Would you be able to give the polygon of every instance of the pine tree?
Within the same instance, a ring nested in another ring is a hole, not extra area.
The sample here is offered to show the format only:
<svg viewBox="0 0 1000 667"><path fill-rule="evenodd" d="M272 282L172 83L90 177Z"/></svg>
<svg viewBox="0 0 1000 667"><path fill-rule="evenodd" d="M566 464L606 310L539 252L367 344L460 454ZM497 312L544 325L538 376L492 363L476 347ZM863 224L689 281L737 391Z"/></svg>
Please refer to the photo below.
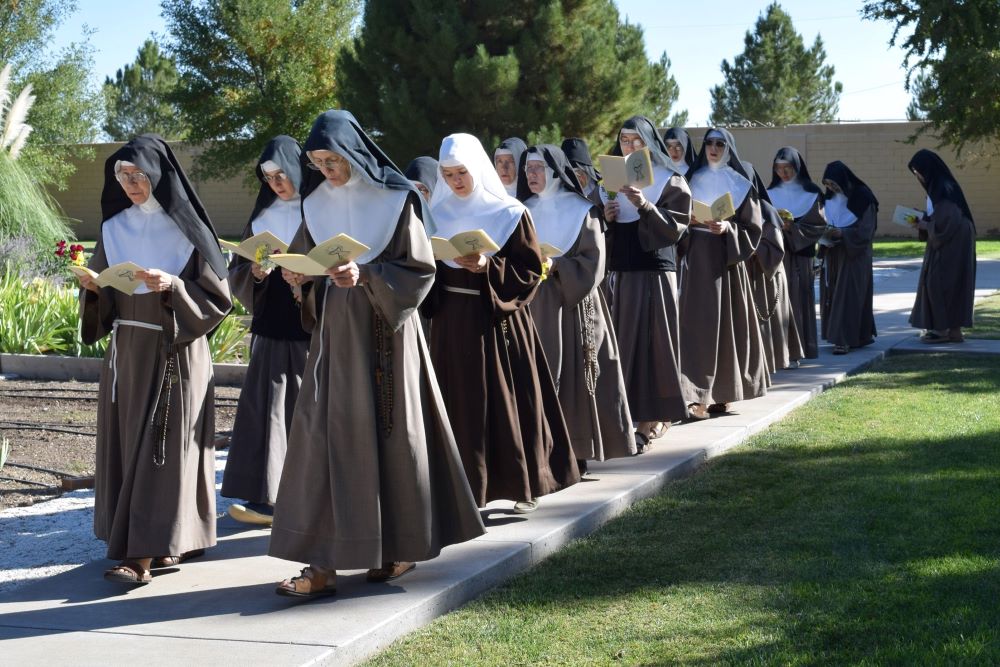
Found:
<svg viewBox="0 0 1000 667"><path fill-rule="evenodd" d="M911 100L906 109L907 119L912 121L921 120L926 120L928 108L932 105L930 95L932 88L929 76L926 72L921 72L909 82L909 90L911 93Z"/></svg>
<svg viewBox="0 0 1000 667"><path fill-rule="evenodd" d="M147 39L139 49L135 61L116 71L115 80L107 77L103 87L106 104L106 118L103 129L114 141L126 141L139 134L154 132L169 140L183 139L187 130L186 122L176 106L169 101L177 85L179 77L173 60L161 52L155 40Z"/></svg>
<svg viewBox="0 0 1000 667"><path fill-rule="evenodd" d="M959 153L971 146L975 155L1000 156L1000 88L1000 3L995 0L880 0L866 3L864 9L865 18L888 20L896 23L890 45L899 44L906 52L904 66L908 67L908 86L929 123L917 133L930 130L945 143L953 145Z"/></svg>
<svg viewBox="0 0 1000 667"><path fill-rule="evenodd" d="M806 49L802 38L795 30L790 16L776 3L771 3L757 19L753 32L746 31L743 53L735 57L732 65L724 60L721 67L726 81L712 89L712 122L718 124L749 122L770 123L777 125L830 121L835 117L843 84L833 81L835 67L824 64L826 55L821 38L817 36L812 48Z"/></svg>
<svg viewBox="0 0 1000 667"><path fill-rule="evenodd" d="M212 142L199 157L194 172L197 177L228 177L242 172L252 178L250 167L266 141L280 133L305 138L313 121L322 112L337 105L336 57L348 39L360 0L163 0L162 7L172 39L168 50L174 58L181 77L172 99L182 111L190 126L187 139L198 144Z"/></svg>
<svg viewBox="0 0 1000 667"><path fill-rule="evenodd" d="M615 4L609 0L511 0L501 3L475 3L458 0L367 0L361 32L341 58L342 101L397 161L404 162L419 154L436 154L443 135L463 131L479 136L488 151L504 136L521 136L530 142L545 141L559 142L563 136L582 136L599 145L610 143L617 124L629 116L651 109L665 116L669 108L650 109L647 96L655 77L644 49L641 28L620 20ZM659 69L660 85L673 80L666 69Z"/></svg>

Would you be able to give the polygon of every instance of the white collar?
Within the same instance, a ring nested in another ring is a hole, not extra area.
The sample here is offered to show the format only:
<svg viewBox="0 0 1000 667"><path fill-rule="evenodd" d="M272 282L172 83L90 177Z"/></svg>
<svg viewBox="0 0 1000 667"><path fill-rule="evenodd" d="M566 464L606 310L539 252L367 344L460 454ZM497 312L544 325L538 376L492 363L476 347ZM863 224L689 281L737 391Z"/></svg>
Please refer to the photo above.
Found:
<svg viewBox="0 0 1000 667"><path fill-rule="evenodd" d="M540 193L534 194L526 200L525 204L531 213L539 241L552 245L565 252L569 250L575 243L581 228L592 204L577 193L565 190L552 169L546 166L547 181L545 189Z"/></svg>
<svg viewBox="0 0 1000 667"><path fill-rule="evenodd" d="M782 182L767 191L773 205L777 209L786 209L797 219L808 213L816 201L818 193L808 191L797 181L793 180L789 182Z"/></svg>
<svg viewBox="0 0 1000 667"><path fill-rule="evenodd" d="M290 243L294 237L301 223L301 198L297 195L289 200L277 198L268 206L261 211L251 222L251 231L254 235L269 231L286 244Z"/></svg>
<svg viewBox="0 0 1000 667"><path fill-rule="evenodd" d="M847 208L848 198L842 193L838 193L825 202L824 209L827 221L832 226L839 228L843 228L853 225L857 220L857 216Z"/></svg>
<svg viewBox="0 0 1000 667"><path fill-rule="evenodd" d="M101 228L102 244L109 266L130 260L145 269L158 269L173 275L179 275L190 259L194 247L176 224L159 205L151 195L144 204L131 206L105 221ZM144 284L140 284L134 293L139 294L150 292Z"/></svg>

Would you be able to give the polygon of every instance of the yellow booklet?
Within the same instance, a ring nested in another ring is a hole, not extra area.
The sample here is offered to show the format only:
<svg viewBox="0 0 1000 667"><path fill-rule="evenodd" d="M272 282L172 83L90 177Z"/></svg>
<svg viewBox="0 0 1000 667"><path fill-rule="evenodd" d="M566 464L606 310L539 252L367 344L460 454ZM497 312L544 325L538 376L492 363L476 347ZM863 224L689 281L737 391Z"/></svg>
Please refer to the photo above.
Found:
<svg viewBox="0 0 1000 667"><path fill-rule="evenodd" d="M542 254L544 258L557 257L562 256L565 252L557 247L547 243L542 242L544 243L540 243L540 249Z"/></svg>
<svg viewBox="0 0 1000 667"><path fill-rule="evenodd" d="M607 192L618 192L620 188L627 185L642 189L653 184L653 167L649 148L643 148L642 150L636 151L626 157L607 155L598 156L603 185Z"/></svg>
<svg viewBox="0 0 1000 667"><path fill-rule="evenodd" d="M448 239L440 237L431 237L431 241L435 259L442 260L452 260L456 258L476 253L495 252L500 249L484 230L479 229L471 231L461 232Z"/></svg>
<svg viewBox="0 0 1000 667"><path fill-rule="evenodd" d="M244 240L238 244L220 239L219 242L222 249L230 251L253 262L259 262L263 259L267 259L273 253L287 253L288 245L269 231L265 230Z"/></svg>
<svg viewBox="0 0 1000 667"><path fill-rule="evenodd" d="M297 273L313 276L325 275L327 269L345 264L354 260L369 250L369 247L346 234L341 233L321 243L315 247L306 255L291 253L275 253L270 256L270 260L276 264Z"/></svg>
<svg viewBox="0 0 1000 667"><path fill-rule="evenodd" d="M735 211L731 193L727 192L710 204L696 200L692 200L692 215L701 223L707 223L711 221L723 221L735 215Z"/></svg>
<svg viewBox="0 0 1000 667"><path fill-rule="evenodd" d="M72 265L68 268L78 276L89 275L101 287L112 287L128 295L132 294L143 281L135 277L136 272L146 270L133 262L127 261L110 266L98 273L86 267Z"/></svg>

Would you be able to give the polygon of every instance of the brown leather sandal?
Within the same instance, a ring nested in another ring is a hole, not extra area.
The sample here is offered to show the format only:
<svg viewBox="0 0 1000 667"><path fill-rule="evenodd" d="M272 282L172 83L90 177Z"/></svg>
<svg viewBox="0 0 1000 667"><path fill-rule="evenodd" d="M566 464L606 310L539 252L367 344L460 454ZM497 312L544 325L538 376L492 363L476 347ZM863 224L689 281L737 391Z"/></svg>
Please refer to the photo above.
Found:
<svg viewBox="0 0 1000 667"><path fill-rule="evenodd" d="M705 405L700 403L692 403L688 405L688 410L689 414L692 419L701 420L708 419L709 415Z"/></svg>
<svg viewBox="0 0 1000 667"><path fill-rule="evenodd" d="M395 579L415 568L415 563L411 562L389 562L383 564L382 568L375 568L368 570L366 577L368 582L383 582Z"/></svg>
<svg viewBox="0 0 1000 667"><path fill-rule="evenodd" d="M708 406L706 411L710 414L724 414L729 412L730 408L730 403L717 403Z"/></svg>
<svg viewBox="0 0 1000 667"><path fill-rule="evenodd" d="M334 595L336 591L336 574L329 576L319 568L308 566L300 570L300 575L284 580L277 585L274 593L284 596L302 598L314 598Z"/></svg>
<svg viewBox="0 0 1000 667"><path fill-rule="evenodd" d="M151 572L134 561L128 561L126 560L105 571L104 576L105 580L136 586L145 585L151 582L152 578Z"/></svg>
<svg viewBox="0 0 1000 667"><path fill-rule="evenodd" d="M653 427L649 431L649 440L655 440L661 438L666 434L671 424L668 422L656 422Z"/></svg>
<svg viewBox="0 0 1000 667"><path fill-rule="evenodd" d="M205 549L196 549L184 553L179 556L165 556L153 558L151 562L151 569L157 569L177 566L184 562L204 555Z"/></svg>

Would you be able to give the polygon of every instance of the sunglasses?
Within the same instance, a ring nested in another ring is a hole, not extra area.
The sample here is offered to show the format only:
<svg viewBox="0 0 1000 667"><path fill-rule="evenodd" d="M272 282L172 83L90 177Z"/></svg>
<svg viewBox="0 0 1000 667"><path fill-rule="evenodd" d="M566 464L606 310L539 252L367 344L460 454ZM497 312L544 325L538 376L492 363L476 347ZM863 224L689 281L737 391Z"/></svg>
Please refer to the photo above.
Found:
<svg viewBox="0 0 1000 667"><path fill-rule="evenodd" d="M722 149L726 147L726 142L721 140L705 140L705 145L709 147L719 148Z"/></svg>

